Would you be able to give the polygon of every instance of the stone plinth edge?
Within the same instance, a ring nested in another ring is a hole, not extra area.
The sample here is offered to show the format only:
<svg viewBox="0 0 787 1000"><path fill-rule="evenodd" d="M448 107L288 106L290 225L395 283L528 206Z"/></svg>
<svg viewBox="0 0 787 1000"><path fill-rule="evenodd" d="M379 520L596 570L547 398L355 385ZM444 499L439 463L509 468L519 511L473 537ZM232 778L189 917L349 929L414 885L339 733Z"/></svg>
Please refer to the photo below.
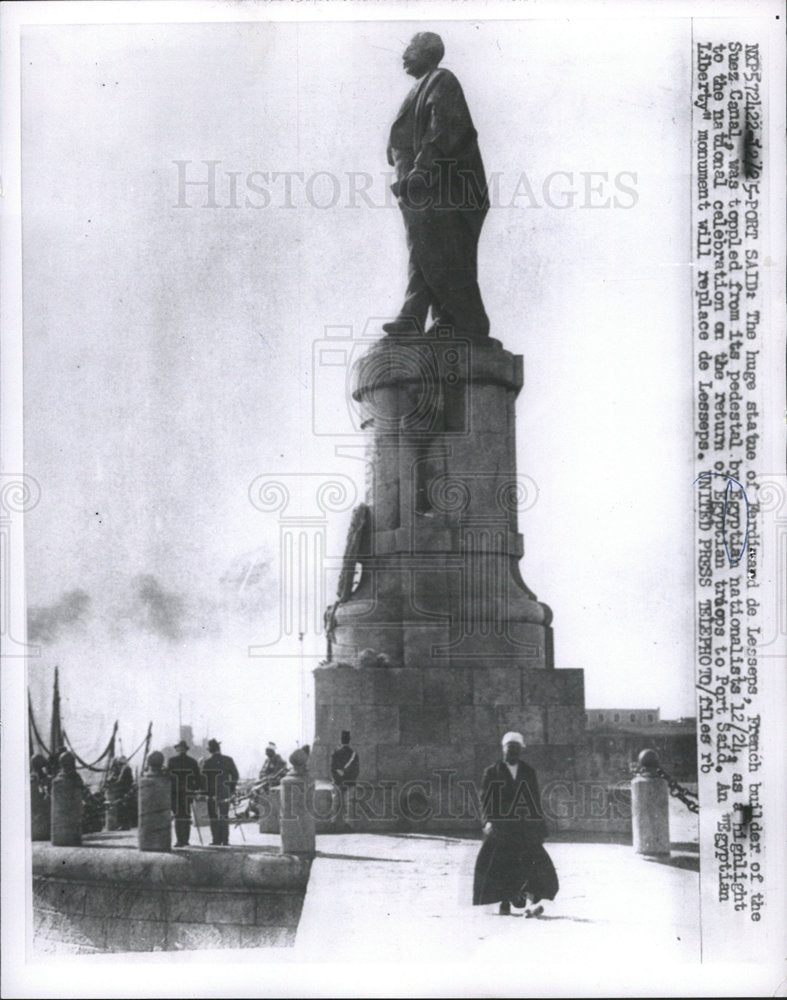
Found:
<svg viewBox="0 0 787 1000"><path fill-rule="evenodd" d="M33 846L33 875L68 880L92 879L103 882L120 883L142 882L155 886L187 887L192 886L209 886L265 890L305 888L308 880L309 862L295 856L258 853L222 852L203 852L143 853L131 848L114 848L110 851L88 846L62 848L37 842Z"/></svg>
<svg viewBox="0 0 787 1000"><path fill-rule="evenodd" d="M375 343L354 365L352 373L352 393L356 401L361 401L364 396L377 390L393 386L416 386L422 388L436 382L458 385L470 382L496 384L518 393L523 384L523 356L513 354L502 347L499 341L490 339L413 337L404 339L384 339Z"/></svg>

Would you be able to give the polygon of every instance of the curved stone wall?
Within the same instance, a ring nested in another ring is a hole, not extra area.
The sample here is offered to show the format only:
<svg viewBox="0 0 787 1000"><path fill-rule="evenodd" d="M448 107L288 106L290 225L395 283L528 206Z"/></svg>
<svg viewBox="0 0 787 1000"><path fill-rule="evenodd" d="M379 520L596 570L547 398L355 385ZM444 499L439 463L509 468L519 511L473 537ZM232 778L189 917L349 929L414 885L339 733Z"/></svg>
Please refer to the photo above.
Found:
<svg viewBox="0 0 787 1000"><path fill-rule="evenodd" d="M35 950L40 953L165 951L210 948L248 948L293 945L310 871L310 860L264 851L185 850L168 854L143 854L130 847L89 846L61 848L37 842L33 846L33 901Z"/></svg>

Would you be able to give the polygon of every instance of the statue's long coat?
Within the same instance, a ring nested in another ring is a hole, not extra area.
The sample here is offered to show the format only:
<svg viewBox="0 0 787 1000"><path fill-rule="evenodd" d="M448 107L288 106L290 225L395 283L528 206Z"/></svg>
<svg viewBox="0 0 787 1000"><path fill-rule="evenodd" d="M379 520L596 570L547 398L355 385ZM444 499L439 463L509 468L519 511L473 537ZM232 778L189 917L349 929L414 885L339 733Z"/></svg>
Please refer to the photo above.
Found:
<svg viewBox="0 0 787 1000"><path fill-rule="evenodd" d="M436 207L457 209L477 241L489 204L486 179L475 128L459 81L449 69L437 68L420 79L407 96L392 126L388 146L388 163L396 166L399 178L413 170L427 172L436 188ZM411 157L397 160L393 150L409 152Z"/></svg>

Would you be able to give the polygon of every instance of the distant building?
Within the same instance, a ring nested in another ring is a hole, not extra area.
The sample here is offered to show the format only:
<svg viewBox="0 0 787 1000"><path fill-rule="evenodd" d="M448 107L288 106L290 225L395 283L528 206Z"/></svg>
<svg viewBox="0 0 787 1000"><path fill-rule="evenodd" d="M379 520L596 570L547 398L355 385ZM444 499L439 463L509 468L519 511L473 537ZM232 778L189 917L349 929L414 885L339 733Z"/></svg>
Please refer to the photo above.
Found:
<svg viewBox="0 0 787 1000"><path fill-rule="evenodd" d="M628 781L639 754L643 749L655 749L664 770L679 781L697 782L697 746L696 717L686 717L675 720L660 719L660 708L588 708L586 712L586 736L590 757L588 763L592 776Z"/></svg>
<svg viewBox="0 0 787 1000"><path fill-rule="evenodd" d="M611 727L625 729L631 726L640 727L654 725L660 721L660 708L636 709L614 708L612 709L591 709L586 711L585 716L587 728L592 729L604 727Z"/></svg>

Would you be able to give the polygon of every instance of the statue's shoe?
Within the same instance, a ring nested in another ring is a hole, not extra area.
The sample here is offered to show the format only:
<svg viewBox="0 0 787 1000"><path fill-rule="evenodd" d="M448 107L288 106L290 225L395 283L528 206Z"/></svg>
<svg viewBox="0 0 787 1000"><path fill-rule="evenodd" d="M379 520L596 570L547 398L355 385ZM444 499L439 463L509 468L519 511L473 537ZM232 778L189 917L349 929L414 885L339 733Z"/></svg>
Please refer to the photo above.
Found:
<svg viewBox="0 0 787 1000"><path fill-rule="evenodd" d="M445 334L445 333L449 332L453 335L455 325L452 318L438 318L427 328L426 333L427 336L431 335L433 336L439 333Z"/></svg>
<svg viewBox="0 0 787 1000"><path fill-rule="evenodd" d="M490 336L490 327L488 323L474 328L468 328L461 323L457 323L453 316L448 315L437 318L426 330L426 336L447 336L483 340Z"/></svg>
<svg viewBox="0 0 787 1000"><path fill-rule="evenodd" d="M421 328L417 321L410 317L399 317L396 319L382 324L382 328L386 333L413 336L421 336Z"/></svg>

